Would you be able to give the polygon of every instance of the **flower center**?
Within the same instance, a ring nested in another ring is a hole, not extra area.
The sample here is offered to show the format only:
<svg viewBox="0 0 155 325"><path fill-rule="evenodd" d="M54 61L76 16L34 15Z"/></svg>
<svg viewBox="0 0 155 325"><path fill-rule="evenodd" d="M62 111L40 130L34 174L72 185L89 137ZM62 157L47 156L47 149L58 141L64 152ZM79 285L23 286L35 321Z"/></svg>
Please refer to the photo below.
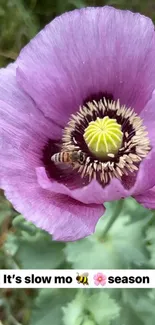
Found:
<svg viewBox="0 0 155 325"><path fill-rule="evenodd" d="M114 177L121 180L123 175L128 175L137 171L140 163L147 155L151 149L149 140L145 126L143 124L143 120L135 113L133 109L121 106L119 101L107 100L104 98L98 101L94 100L81 107L75 115L72 115L70 120L64 130L60 152L52 155L51 159L53 163L58 164L60 163L69 165L80 173L81 177L89 181L96 179L103 185L107 184Z"/></svg>
<svg viewBox="0 0 155 325"><path fill-rule="evenodd" d="M109 153L114 154L116 154L120 148L122 143L123 136L123 132L121 130L121 125L117 123L116 119L112 119L107 116L103 118L96 117L98 118L95 121L91 121L86 129L85 128L84 137L85 141L89 149L96 157L101 158L107 158Z"/></svg>

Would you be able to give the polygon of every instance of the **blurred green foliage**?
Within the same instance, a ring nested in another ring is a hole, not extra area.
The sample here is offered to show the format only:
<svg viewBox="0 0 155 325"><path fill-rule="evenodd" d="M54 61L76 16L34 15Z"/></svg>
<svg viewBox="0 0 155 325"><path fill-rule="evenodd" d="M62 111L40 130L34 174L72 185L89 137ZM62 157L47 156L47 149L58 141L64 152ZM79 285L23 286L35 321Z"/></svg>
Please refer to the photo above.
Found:
<svg viewBox="0 0 155 325"><path fill-rule="evenodd" d="M45 232L37 228L32 224L28 222L20 215L18 215L8 201L1 194L0 201L0 216L1 230L0 243L1 247L0 252L0 268L49 269L59 268L88 269L139 269L154 269L155 265L155 241L154 237L155 221L155 211L145 209L134 200L130 198L123 201L122 209L106 235L103 236L104 231L115 209L117 202L106 203L106 214L99 220L94 234L78 241L65 243L52 241L52 238ZM85 290L81 289L40 289L36 290L24 289L6 289L0 291L0 319L3 325L42 325L46 324L65 325L154 325L155 321L155 289L141 289L137 290L133 289L89 289Z"/></svg>
<svg viewBox="0 0 155 325"><path fill-rule="evenodd" d="M102 239L102 233L114 208L115 202L107 204L107 213L98 223L95 234L77 242L64 244L52 241L50 236L26 221L13 208L0 191L0 269L27 268L76 268L80 269L95 268L141 268L155 268L155 212L141 208L133 199L126 200L119 216L110 229L106 237ZM21 289L0 289L0 325L120 325L155 325L155 290L130 290L124 289L104 290L77 290L43 289L39 290ZM0 66L4 66L10 62L15 60L22 47L41 29L56 16L66 11L87 6L101 6L107 4L119 8L140 12L150 17L155 21L155 4L154 0L68 0L0 0Z"/></svg>
<svg viewBox="0 0 155 325"><path fill-rule="evenodd" d="M109 5L113 6L117 8L128 9L136 12L140 12L151 17L155 22L155 4L154 0L108 0L0 0L0 66L4 66L8 63L16 58L21 48L40 30L50 21L58 15L66 11L72 10L77 8L81 8L87 6L98 6Z"/></svg>

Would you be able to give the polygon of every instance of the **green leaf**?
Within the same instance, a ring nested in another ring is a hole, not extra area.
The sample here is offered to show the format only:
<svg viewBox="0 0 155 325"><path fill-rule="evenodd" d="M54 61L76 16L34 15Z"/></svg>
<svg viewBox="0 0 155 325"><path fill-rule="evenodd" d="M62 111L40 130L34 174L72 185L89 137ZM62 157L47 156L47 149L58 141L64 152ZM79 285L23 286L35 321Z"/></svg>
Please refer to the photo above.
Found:
<svg viewBox="0 0 155 325"><path fill-rule="evenodd" d="M116 302L111 298L109 296L106 291L98 290L80 290L73 301L69 303L67 307L63 308L64 315L63 320L65 325L102 325L102 324L106 325L110 325L110 321L117 318L120 312L120 308Z"/></svg>
<svg viewBox="0 0 155 325"><path fill-rule="evenodd" d="M80 290L73 301L68 304L67 306L63 308L63 312L64 314L63 319L64 325L81 325L84 318L84 311L85 301L85 297L83 293L83 290Z"/></svg>
<svg viewBox="0 0 155 325"><path fill-rule="evenodd" d="M41 289L39 295L36 300L35 307L32 313L31 322L30 320L30 325L48 325L52 324L53 325L62 325L62 321L63 315L62 307L68 303L72 300L75 294L75 290L71 289L70 290L62 289Z"/></svg>
<svg viewBox="0 0 155 325"><path fill-rule="evenodd" d="M96 293L92 294L90 298L88 299L87 306L88 311L90 312L94 319L97 324L100 325L104 324L105 325L110 325L110 321L111 321L119 316L120 312L120 308L119 306L114 299L110 298L107 292L97 290Z"/></svg>
<svg viewBox="0 0 155 325"><path fill-rule="evenodd" d="M57 268L61 265L60 264L64 262L65 257L63 252L64 244L59 242L52 241L52 239L50 235L48 235L44 232L38 231L35 236L31 236L25 233L22 237L17 237L18 239L18 249L16 254L16 258L19 262L22 268L27 269L48 269Z"/></svg>
<svg viewBox="0 0 155 325"><path fill-rule="evenodd" d="M13 225L17 230L15 235L16 237L16 242L18 247L15 258L18 261L22 268L27 269L46 269L57 268L61 266L61 264L64 265L65 261L65 256L63 251L64 243L60 242L52 241L52 237L44 231L41 230L34 226L32 223L25 220L22 215L18 215L13 221Z"/></svg>
<svg viewBox="0 0 155 325"><path fill-rule="evenodd" d="M152 226L148 228L146 236L147 248L150 253L150 266L154 268L155 268L155 225L150 225Z"/></svg>
<svg viewBox="0 0 155 325"><path fill-rule="evenodd" d="M112 289L108 291L108 292L113 299L115 299L115 301L119 301L119 305L121 306L120 315L121 316L110 325L129 325L133 324L140 325L154 325L155 317L155 311L154 307L155 303L155 294L153 290L147 289Z"/></svg>
<svg viewBox="0 0 155 325"><path fill-rule="evenodd" d="M106 204L106 213L99 221L97 225L95 234L79 241L71 243L67 243L65 250L67 260L72 264L75 269L106 269L133 268L142 267L148 263L148 253L145 242L145 232L147 224L151 217L152 212L141 207L137 210L139 206L134 199L129 201L132 202L131 210L132 216L131 218L128 202L128 200L125 200L123 209L118 217L111 227L107 235L103 239L102 233L111 215L114 208L115 202L113 202Z"/></svg>
<svg viewBox="0 0 155 325"><path fill-rule="evenodd" d="M123 320L125 325L129 325L133 324L140 325L154 325L155 317L155 311L154 304L155 306L155 301L154 297L150 298L150 293L151 291L147 289L131 289L133 290L127 289L123 289L121 290L122 310L121 319Z"/></svg>
<svg viewBox="0 0 155 325"><path fill-rule="evenodd" d="M95 325L97 324L93 321L89 319L88 320L88 316L86 320L85 318L84 321L79 325Z"/></svg>

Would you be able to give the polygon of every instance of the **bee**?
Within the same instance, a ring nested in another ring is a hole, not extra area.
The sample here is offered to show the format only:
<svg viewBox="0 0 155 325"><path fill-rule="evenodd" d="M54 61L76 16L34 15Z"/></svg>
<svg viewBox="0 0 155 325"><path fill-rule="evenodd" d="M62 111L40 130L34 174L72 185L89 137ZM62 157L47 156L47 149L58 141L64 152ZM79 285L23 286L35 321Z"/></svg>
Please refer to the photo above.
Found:
<svg viewBox="0 0 155 325"><path fill-rule="evenodd" d="M71 164L78 162L78 163L83 164L86 158L86 155L80 150L78 151L61 151L57 153L54 154L51 158L51 159L54 163L58 163Z"/></svg>
<svg viewBox="0 0 155 325"><path fill-rule="evenodd" d="M76 278L77 281L80 285L80 283L84 285L89 285L88 280L88 275L90 274L86 273L84 273L80 275L78 274Z"/></svg>

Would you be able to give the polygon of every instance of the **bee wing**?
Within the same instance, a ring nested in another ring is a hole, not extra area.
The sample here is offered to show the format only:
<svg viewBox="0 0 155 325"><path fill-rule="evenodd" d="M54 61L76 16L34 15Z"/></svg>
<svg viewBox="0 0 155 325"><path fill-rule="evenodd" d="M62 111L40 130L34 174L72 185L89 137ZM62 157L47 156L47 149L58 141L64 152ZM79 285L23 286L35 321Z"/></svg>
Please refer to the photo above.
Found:
<svg viewBox="0 0 155 325"><path fill-rule="evenodd" d="M83 276L88 277L89 273L87 272L84 273L80 275Z"/></svg>

